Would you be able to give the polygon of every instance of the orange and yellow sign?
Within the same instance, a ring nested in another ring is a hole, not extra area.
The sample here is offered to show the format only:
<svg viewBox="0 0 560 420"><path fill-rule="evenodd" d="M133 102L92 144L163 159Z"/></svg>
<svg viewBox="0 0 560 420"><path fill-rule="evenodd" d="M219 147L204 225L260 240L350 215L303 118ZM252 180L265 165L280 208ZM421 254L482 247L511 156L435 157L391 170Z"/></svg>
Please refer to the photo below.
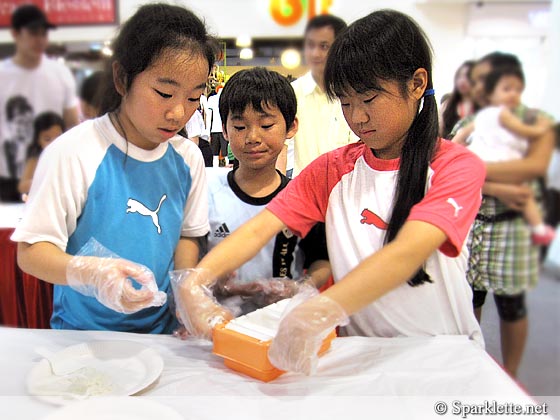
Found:
<svg viewBox="0 0 560 420"><path fill-rule="evenodd" d="M319 14L328 14L333 0L270 0L270 13L274 20L279 24L285 26L291 26L299 22L303 17L305 12L307 12L307 19L310 19ZM319 3L319 10L317 10L317 3Z"/></svg>

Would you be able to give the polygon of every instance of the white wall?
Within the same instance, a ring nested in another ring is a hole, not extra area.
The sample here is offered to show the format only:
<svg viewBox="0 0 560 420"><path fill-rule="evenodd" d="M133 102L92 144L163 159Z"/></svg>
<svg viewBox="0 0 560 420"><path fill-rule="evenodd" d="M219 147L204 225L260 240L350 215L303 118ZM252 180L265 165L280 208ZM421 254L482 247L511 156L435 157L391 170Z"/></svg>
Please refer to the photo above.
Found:
<svg viewBox="0 0 560 420"><path fill-rule="evenodd" d="M554 0L552 6L551 11L550 22L555 22L557 25L550 25L547 41L544 45L543 52L546 58L545 62L545 66L547 73L544 83L545 88L541 103L543 108L552 114L558 122L560 119L560 82L558 78L560 74L560 27L558 24L560 21L560 0Z"/></svg>
<svg viewBox="0 0 560 420"><path fill-rule="evenodd" d="M431 41L434 51L434 84L438 98L453 88L453 75L457 67L466 59L478 58L491 50L499 49L520 55L529 80L525 101L534 106L541 105L547 86L544 81L548 79L547 62L550 50L558 50L557 35L551 46L547 41L547 29L538 33L527 24L526 13L535 6L547 8L548 3L486 4L483 9L475 9L476 5L465 0L449 1L425 0L404 0L396 2L389 0L326 0L330 5L330 12L343 18L349 23L379 8L396 8L414 17L424 29ZM235 37L241 34L247 34L257 37L289 37L302 36L307 14L297 24L288 27L279 25L270 15L270 0L183 0L175 2L190 8L205 20L211 32L218 37ZM50 39L54 42L77 41L106 41L114 35L117 26L91 26L76 28L60 28L51 32ZM119 18L123 21L132 15L140 5L149 2L145 0L119 0ZM8 30L0 30L0 42L10 42L11 38ZM318 9L323 0L315 0Z"/></svg>

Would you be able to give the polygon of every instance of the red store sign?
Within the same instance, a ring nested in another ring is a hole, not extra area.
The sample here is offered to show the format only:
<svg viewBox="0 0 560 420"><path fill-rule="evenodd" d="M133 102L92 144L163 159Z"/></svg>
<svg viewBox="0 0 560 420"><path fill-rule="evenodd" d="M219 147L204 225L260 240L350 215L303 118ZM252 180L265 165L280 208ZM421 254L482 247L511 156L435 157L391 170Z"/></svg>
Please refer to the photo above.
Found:
<svg viewBox="0 0 560 420"><path fill-rule="evenodd" d="M73 26L107 24L117 24L117 9L116 0L35 0L31 1L27 0L0 0L0 27L10 27L11 15L14 9L20 5L32 3L38 6L47 14L49 21L56 25L65 26Z"/></svg>

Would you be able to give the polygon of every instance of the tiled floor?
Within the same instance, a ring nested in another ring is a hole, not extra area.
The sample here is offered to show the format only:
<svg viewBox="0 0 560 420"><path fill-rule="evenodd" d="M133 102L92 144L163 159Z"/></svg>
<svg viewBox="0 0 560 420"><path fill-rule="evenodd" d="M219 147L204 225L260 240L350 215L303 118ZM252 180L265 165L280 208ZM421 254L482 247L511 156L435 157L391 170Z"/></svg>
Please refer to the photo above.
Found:
<svg viewBox="0 0 560 420"><path fill-rule="evenodd" d="M551 413L555 418L560 419L560 278L556 277L549 272L543 271L538 286L528 294L527 299L529 322L529 335L523 361L517 378L521 384L531 395L539 397L549 397L539 399L549 404ZM486 349L497 361L501 362L501 353L499 333L499 320L493 299L487 297L482 316L482 327L486 343Z"/></svg>

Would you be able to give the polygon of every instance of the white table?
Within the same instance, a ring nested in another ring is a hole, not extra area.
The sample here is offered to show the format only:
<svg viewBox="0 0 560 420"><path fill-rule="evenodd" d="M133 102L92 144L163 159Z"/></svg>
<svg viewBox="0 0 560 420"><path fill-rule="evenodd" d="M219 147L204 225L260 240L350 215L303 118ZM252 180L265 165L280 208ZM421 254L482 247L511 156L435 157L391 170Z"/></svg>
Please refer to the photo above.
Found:
<svg viewBox="0 0 560 420"><path fill-rule="evenodd" d="M263 383L227 369L220 358L211 354L211 344L197 340L181 341L173 337L110 332L42 330L0 328L0 419L40 419L58 408L27 395L25 384L26 374L40 358L33 349L41 345L55 352L73 344L97 340L129 340L145 344L157 350L164 360L164 368L158 382L140 393L141 398L155 399L181 412L185 419L328 419L418 419L445 418L434 413L434 404L439 401L446 402L451 410L453 400L482 404L486 400L495 400L499 403L536 404L514 381L512 381L488 354L463 336L448 336L417 338L339 338L333 341L332 349L321 358L317 375L309 377L287 373L271 383ZM448 413L447 418L462 418ZM548 418L542 415L530 418ZM477 419L485 416L470 417Z"/></svg>

